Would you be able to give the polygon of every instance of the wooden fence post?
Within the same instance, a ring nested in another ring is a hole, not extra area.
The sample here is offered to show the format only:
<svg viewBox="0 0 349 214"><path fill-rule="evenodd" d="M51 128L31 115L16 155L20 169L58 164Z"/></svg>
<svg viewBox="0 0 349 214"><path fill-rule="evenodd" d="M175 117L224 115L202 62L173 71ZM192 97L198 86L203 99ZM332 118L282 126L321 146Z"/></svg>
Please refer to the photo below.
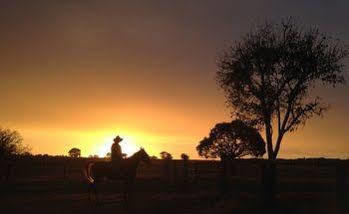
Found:
<svg viewBox="0 0 349 214"><path fill-rule="evenodd" d="M272 210L275 205L276 183L276 178L277 174L276 169L276 163L273 161L268 160L268 161L262 164L261 177L261 193L260 195L261 199L261 203L262 213L268 213Z"/></svg>
<svg viewBox="0 0 349 214"><path fill-rule="evenodd" d="M176 185L177 183L177 166L176 161L172 160L173 164L173 179L172 177L173 181L173 185Z"/></svg>
<svg viewBox="0 0 349 214"><path fill-rule="evenodd" d="M199 175L198 164L197 161L194 165L194 183L196 184L199 180Z"/></svg>
<svg viewBox="0 0 349 214"><path fill-rule="evenodd" d="M183 160L183 174L182 172L183 180L183 188L186 189L187 189L188 183L188 162L190 161L186 160Z"/></svg>
<svg viewBox="0 0 349 214"><path fill-rule="evenodd" d="M221 173L219 183L220 190L222 194L225 194L230 192L231 188L230 182L231 170L231 160L227 159L225 160L221 160Z"/></svg>
<svg viewBox="0 0 349 214"><path fill-rule="evenodd" d="M337 213L340 214L348 213L346 212L348 208L348 206L347 208L348 198L348 191L347 187L348 183L348 179L347 166L343 163L338 163L336 167L336 195L337 209Z"/></svg>
<svg viewBox="0 0 349 214"><path fill-rule="evenodd" d="M63 173L63 177L65 181L66 177L66 164L64 164L63 168L64 166Z"/></svg>
<svg viewBox="0 0 349 214"><path fill-rule="evenodd" d="M165 181L170 182L171 178L170 177L171 172L170 174L170 160L166 159L162 161L164 161L164 172L163 170L164 174L164 180L167 180Z"/></svg>

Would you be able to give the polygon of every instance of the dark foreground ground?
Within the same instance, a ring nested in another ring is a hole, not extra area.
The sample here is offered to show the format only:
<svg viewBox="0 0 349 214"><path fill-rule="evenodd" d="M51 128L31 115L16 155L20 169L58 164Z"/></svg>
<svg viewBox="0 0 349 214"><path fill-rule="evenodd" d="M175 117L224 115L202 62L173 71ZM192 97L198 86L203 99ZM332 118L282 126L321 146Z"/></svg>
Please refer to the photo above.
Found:
<svg viewBox="0 0 349 214"><path fill-rule="evenodd" d="M150 173L146 176L142 176L142 171L136 179L134 197L129 207L124 206L121 193L122 183L114 181L105 181L99 188L102 203L98 205L88 200L87 185L81 171L76 170L64 178L56 173L42 170L31 176L22 176L19 172L8 181L1 180L0 185L0 213L61 213L65 214L74 213L181 213L245 213L250 214L261 213L260 183L258 175L254 176L240 168L239 174L233 175L230 179L232 191L224 195L220 192L217 174L205 174L203 168L199 177L194 182L193 178L185 188L182 184L179 172L176 179L165 179L161 176L156 176ZM276 200L274 206L274 213L318 213L337 213L336 186L335 172L330 167L320 168L318 174L313 174L308 170L309 166L299 168L294 176L282 176L282 167L278 176Z"/></svg>
<svg viewBox="0 0 349 214"><path fill-rule="evenodd" d="M143 179L138 181L136 185L133 201L128 209L124 207L122 198L120 192L120 184L117 182L105 182L100 189L100 194L102 202L99 206L94 203L89 201L85 185L79 182L75 182L39 180L12 183L2 187L3 193L1 199L1 213L111 213L200 213L259 213L259 201L254 192L237 192L222 197L213 187L209 187L192 190L177 190L172 187L160 187L160 181ZM330 192L306 193L288 192L278 195L276 208L283 213L335 213L336 209L335 198L335 194Z"/></svg>

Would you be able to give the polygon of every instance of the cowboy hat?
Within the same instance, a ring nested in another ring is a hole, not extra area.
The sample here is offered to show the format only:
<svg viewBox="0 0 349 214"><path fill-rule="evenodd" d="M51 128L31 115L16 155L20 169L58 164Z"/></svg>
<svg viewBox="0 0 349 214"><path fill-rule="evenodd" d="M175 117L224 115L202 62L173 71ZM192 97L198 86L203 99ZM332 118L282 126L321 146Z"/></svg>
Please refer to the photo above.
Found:
<svg viewBox="0 0 349 214"><path fill-rule="evenodd" d="M115 137L113 141L118 143L122 141L123 140L119 135Z"/></svg>

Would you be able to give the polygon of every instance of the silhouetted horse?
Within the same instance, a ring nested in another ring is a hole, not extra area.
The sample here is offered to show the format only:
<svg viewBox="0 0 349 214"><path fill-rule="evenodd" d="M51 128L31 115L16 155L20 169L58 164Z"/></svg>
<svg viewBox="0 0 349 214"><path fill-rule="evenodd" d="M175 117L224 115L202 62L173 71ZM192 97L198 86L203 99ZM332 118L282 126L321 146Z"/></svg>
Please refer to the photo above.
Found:
<svg viewBox="0 0 349 214"><path fill-rule="evenodd" d="M86 176L88 180L89 184L89 188L88 192L89 196L89 200L91 200L91 192L93 189L97 203L99 202L98 198L97 187L97 183L101 181L105 177L112 180L120 180L124 182L123 189L123 196L125 204L127 205L129 200L130 195L132 192L134 181L139 163L143 161L150 164L150 159L148 155L142 147L141 149L129 158L122 160L119 166L113 166L112 162L89 162L86 167Z"/></svg>

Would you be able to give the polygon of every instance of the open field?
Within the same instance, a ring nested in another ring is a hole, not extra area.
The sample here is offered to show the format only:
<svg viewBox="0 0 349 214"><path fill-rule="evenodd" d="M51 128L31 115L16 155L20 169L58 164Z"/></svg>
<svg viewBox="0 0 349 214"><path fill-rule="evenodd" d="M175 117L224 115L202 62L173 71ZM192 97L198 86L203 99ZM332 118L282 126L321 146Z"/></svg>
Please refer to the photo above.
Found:
<svg viewBox="0 0 349 214"><path fill-rule="evenodd" d="M106 180L99 188L102 204L98 206L88 200L87 187L83 171L87 159L72 160L65 158L54 159L49 158L38 160L21 160L16 163L9 181L1 180L0 191L2 213L117 213L175 213L260 213L261 195L261 168L262 160L238 160L232 164L232 176L229 176L230 192L222 195L219 187L220 181L220 166L218 161L189 161L188 185L184 185L182 160L171 161L170 166L166 168L164 161L155 160L151 166L141 164L134 188L135 190L132 204L129 208L124 208L121 193L122 183ZM336 213L337 207L337 179L336 166L340 161L334 160L316 159L318 160L278 160L277 165L277 176L275 209L279 212L286 213ZM343 188L348 191L348 181Z"/></svg>

